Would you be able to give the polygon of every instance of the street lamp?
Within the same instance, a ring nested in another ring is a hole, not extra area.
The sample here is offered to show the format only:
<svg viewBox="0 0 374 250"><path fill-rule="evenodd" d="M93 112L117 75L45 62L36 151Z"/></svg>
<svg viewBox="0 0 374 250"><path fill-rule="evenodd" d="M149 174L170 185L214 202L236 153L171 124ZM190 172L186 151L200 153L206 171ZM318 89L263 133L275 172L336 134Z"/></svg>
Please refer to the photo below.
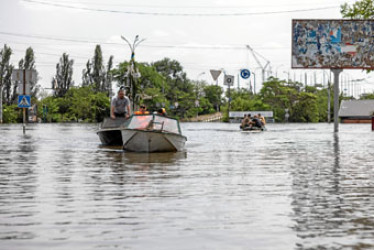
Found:
<svg viewBox="0 0 374 250"><path fill-rule="evenodd" d="M205 74L205 72L202 72L198 74L196 78L197 79L196 82L197 96L198 99L199 97L200 86L199 81L199 77Z"/></svg>
<svg viewBox="0 0 374 250"><path fill-rule="evenodd" d="M131 52L130 66L128 70L129 75L128 79L130 87L131 95L133 101L132 106L132 107L134 111L135 103L135 98L136 94L134 90L134 78L139 78L141 73L137 72L136 73L135 56L135 50L138 45L145 40L144 38L140 40L139 39L139 35L136 35L134 40L133 43L132 43L123 36L120 37L129 45Z"/></svg>
<svg viewBox="0 0 374 250"><path fill-rule="evenodd" d="M196 82L196 96L197 98L195 102L195 106L197 109L196 119L198 119L198 112L199 104L200 88L199 77L205 74L205 72L202 72L198 74L196 78L197 79Z"/></svg>
<svg viewBox="0 0 374 250"><path fill-rule="evenodd" d="M276 73L275 77L278 78L278 69L284 66L283 64L280 65L275 68L275 75Z"/></svg>

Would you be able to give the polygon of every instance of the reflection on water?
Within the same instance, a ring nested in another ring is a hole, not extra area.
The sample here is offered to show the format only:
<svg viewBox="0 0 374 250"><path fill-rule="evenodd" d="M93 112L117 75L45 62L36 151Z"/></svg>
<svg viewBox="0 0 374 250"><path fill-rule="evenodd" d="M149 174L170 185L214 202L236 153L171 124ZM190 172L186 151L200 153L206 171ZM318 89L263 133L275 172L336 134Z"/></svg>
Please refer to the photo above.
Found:
<svg viewBox="0 0 374 250"><path fill-rule="evenodd" d="M238 124L210 123L184 123L181 128L188 139L185 152L144 154L123 152L121 148L101 146L95 132L96 126L84 124L39 124L29 125L26 135L22 135L22 125L0 125L0 249L205 249L374 249L373 188L373 157L374 135L366 125L341 125L340 133L333 133L333 125L323 124L268 124L268 131L261 133L249 133L238 131Z"/></svg>

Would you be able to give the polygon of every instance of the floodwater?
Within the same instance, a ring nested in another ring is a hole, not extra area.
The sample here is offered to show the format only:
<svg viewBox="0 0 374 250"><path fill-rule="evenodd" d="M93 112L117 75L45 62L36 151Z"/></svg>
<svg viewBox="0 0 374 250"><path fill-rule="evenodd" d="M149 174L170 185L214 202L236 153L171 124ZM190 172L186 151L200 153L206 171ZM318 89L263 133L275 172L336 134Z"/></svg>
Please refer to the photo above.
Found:
<svg viewBox="0 0 374 250"><path fill-rule="evenodd" d="M323 249L374 249L374 135L370 124L340 125L340 132L333 134L333 124L268 124L268 131L260 133L240 132L237 124L215 123L181 123L183 132L188 138L185 152L148 154L126 153L120 149L101 146L93 124L29 124L25 136L22 132L22 125L0 125L0 250L6 250L137 249L252 249L256 250Z"/></svg>

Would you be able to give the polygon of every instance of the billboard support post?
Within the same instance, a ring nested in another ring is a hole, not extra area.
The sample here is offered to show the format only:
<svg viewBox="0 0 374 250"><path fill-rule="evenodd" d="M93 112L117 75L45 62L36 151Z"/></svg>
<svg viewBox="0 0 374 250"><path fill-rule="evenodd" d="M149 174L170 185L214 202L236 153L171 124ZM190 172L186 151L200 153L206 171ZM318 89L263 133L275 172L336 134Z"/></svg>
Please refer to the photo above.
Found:
<svg viewBox="0 0 374 250"><path fill-rule="evenodd" d="M340 73L344 70L340 69L332 69L332 71L334 75L334 132L338 132L339 130L339 119L338 115L339 109L339 77Z"/></svg>

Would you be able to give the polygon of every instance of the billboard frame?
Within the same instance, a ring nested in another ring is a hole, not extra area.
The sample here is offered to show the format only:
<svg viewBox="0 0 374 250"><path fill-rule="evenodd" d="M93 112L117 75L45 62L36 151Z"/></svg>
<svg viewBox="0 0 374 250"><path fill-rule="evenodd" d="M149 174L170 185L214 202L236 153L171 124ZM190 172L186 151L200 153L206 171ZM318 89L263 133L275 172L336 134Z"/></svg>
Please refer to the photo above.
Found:
<svg viewBox="0 0 374 250"><path fill-rule="evenodd" d="M374 19L292 19L291 32L291 69L357 69L374 70ZM301 32L310 32L307 34L301 34L305 37L299 38L296 34L296 25L303 25ZM333 37L332 33L338 24L339 29L336 31L337 36ZM357 28L363 27L368 29L363 31L353 31ZM328 58L326 62L320 63L323 58ZM323 25L329 26L324 31ZM359 65L353 65L358 62L362 63ZM330 37L326 37L326 30ZM351 38L353 42L346 42ZM331 53L325 52L330 50L331 48ZM297 62L306 59L301 63ZM350 28L352 33L348 33ZM354 34L354 37L348 36ZM301 51L301 53L294 53ZM352 58L355 60L353 63ZM303 38L305 41L303 44ZM317 61L317 56L319 57Z"/></svg>

